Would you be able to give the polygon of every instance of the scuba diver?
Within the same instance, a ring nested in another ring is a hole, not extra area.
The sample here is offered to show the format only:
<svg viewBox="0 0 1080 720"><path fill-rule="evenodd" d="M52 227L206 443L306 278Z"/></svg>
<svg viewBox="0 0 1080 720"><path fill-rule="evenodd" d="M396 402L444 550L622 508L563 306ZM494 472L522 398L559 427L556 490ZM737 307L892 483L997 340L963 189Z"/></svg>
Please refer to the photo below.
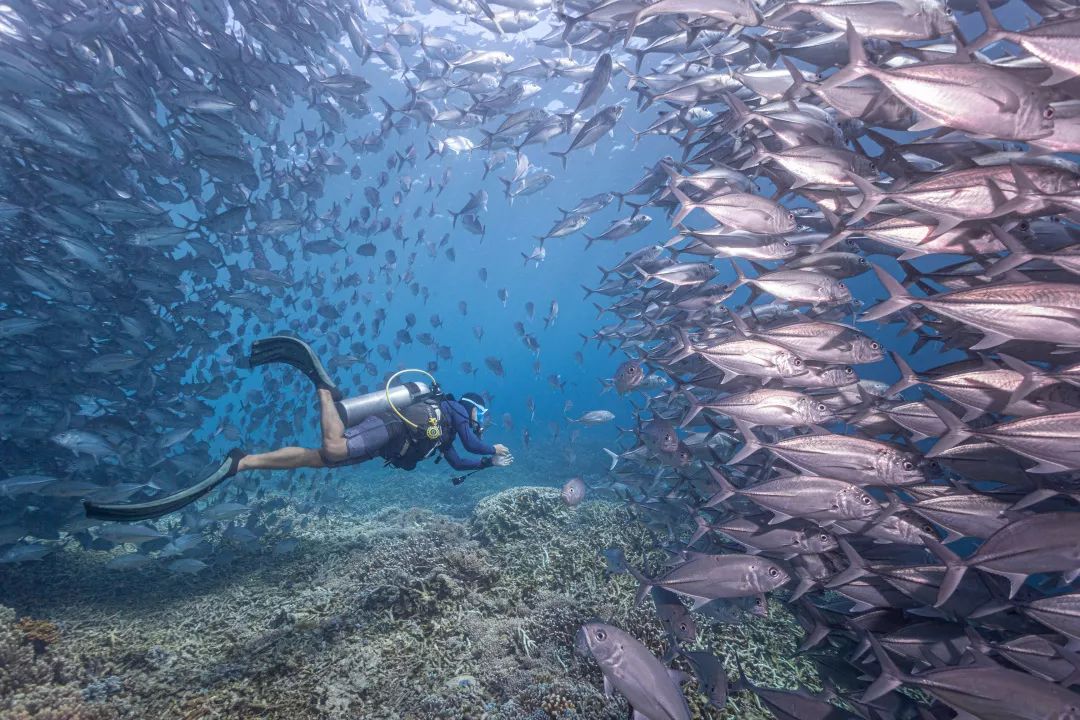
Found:
<svg viewBox="0 0 1080 720"><path fill-rule="evenodd" d="M453 478L455 486L475 472L488 467L508 467L514 459L506 445L485 443L481 438L487 406L481 394L468 392L459 399L441 392L435 379L422 370L401 370L390 377L383 390L344 400L316 354L305 342L290 336L275 336L253 342L249 359L250 368L272 363L289 364L304 373L315 384L320 406L321 444L319 448L285 447L265 453L249 454L239 449L232 450L218 469L195 486L160 499L135 504L99 504L83 501L88 518L131 521L157 518L187 506L240 472L254 470L341 467L381 457L387 465L412 471L421 460L437 454L436 463L444 457L452 468L472 472ZM410 371L427 375L433 385L413 381L390 387L397 377ZM469 453L482 456L478 459L462 457L453 446L456 438Z"/></svg>

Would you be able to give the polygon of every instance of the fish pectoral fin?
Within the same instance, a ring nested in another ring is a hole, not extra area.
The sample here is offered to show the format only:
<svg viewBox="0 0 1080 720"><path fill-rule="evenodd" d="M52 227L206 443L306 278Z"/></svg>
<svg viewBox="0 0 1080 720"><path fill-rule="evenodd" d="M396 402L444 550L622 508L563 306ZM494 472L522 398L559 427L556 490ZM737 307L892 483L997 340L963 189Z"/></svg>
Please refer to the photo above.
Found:
<svg viewBox="0 0 1080 720"><path fill-rule="evenodd" d="M1045 474L1063 472L1068 472L1072 469L1064 465L1047 460L1039 460L1038 464L1034 467L1027 470L1028 473Z"/></svg>
<svg viewBox="0 0 1080 720"><path fill-rule="evenodd" d="M603 689L605 697L609 697L609 698L613 696L613 687L606 673L603 678Z"/></svg>
<svg viewBox="0 0 1080 720"><path fill-rule="evenodd" d="M996 98L991 97L987 98L997 105L1003 114L1014 114L1020 109L1020 100L1014 93L1008 92L1006 97L1003 101Z"/></svg>
<svg viewBox="0 0 1080 720"><path fill-rule="evenodd" d="M936 129L942 126L942 123L932 118L922 117L913 125L909 129L910 132L919 132Z"/></svg>
<svg viewBox="0 0 1080 720"><path fill-rule="evenodd" d="M996 347L1013 339L1001 333L991 331L984 331L984 336L980 341L971 347L972 350L981 350Z"/></svg>
<svg viewBox="0 0 1080 720"><path fill-rule="evenodd" d="M1051 76L1040 84L1044 87L1055 85L1077 77L1073 71L1060 67L1054 67Z"/></svg>
<svg viewBox="0 0 1080 720"><path fill-rule="evenodd" d="M686 683L691 679L691 676L683 671L668 667L667 672L672 681L681 686Z"/></svg>

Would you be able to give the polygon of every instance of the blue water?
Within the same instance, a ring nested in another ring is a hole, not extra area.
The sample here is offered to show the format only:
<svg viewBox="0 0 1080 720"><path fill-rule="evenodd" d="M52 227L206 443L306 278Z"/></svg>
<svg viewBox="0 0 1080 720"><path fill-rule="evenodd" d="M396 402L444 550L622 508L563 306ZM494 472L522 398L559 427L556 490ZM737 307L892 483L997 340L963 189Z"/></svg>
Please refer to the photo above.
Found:
<svg viewBox="0 0 1080 720"><path fill-rule="evenodd" d="M513 175L513 157L483 180L485 151L424 158L429 136L464 135L478 141L483 137L474 129L445 131L437 127L388 132L383 152L352 157L350 147L337 148L350 167L355 159L365 171L356 181L346 173L331 177L318 207L321 213L353 195L342 216L348 218L362 207L364 186L375 185L388 157L415 144L417 165L389 170L391 180L380 192L384 206L380 215L404 219L405 246L389 232L347 239L345 252L302 259L299 252L290 272L295 279L321 273L328 278L322 302L347 302L341 322L319 320L329 331L354 331L338 349L330 347L321 330L305 327L312 313L275 303L276 322L253 333L254 322L242 323L240 311L234 312L234 329L246 324L245 346L258 337L289 331L309 341L324 359L348 352L348 340L389 345L394 356L389 364L373 353L369 360L380 368L380 377L369 377L360 367L335 371L346 396L382 387L384 374L404 368L427 368L429 361L438 360L435 375L444 389L459 395L470 390L490 394L492 425L486 438L514 447L518 463L528 464L530 455L521 448L524 428L536 439L551 438L553 422L563 439L579 431L598 444L612 441L616 432L608 427L579 428L565 423L564 406L572 400L572 418L589 409L610 409L628 426L630 405L611 391L603 392L598 379L609 378L626 355L584 339L602 325L617 324L618 318L609 312L597 319L596 301L606 305L607 298L595 294L586 300L582 285L594 287L602 282L598 266L610 267L630 251L647 244L665 242L675 235L668 221L652 209L653 221L643 232L619 242L598 242L586 251L584 233L546 240L547 258L539 265L523 260L552 225L583 198L601 192L626 190L659 158L673 149L666 138L644 137L635 149L629 138L629 128L641 129L655 120L655 111L639 113L620 73L595 109L620 102L627 108L614 137L605 137L592 149L571 154L566 172L548 152L565 149L571 138L565 135L523 150L533 164L551 172L556 178L541 192L507 201L499 177ZM291 369L241 371L240 395L275 404L312 391L302 378L281 394L265 389L267 377L301 377ZM481 188L489 194L483 239L453 224L449 211L457 211ZM382 96L399 109L408 100L399 80L376 71L376 61L353 69L375 84L368 97ZM615 201L593 216L583 232L595 235L634 210ZM421 230L435 244L448 232L457 261L450 261L441 247L434 258L414 241ZM312 446L318 442L317 415L313 401L296 444ZM291 138L293 128L317 126L317 112L295 110L280 135ZM577 95L554 92L546 82L549 87L525 104L540 108L554 101L574 105ZM440 345L452 347L453 360L440 360L414 337L429 331ZM413 343L394 349L393 340L409 312L417 317ZM414 296L400 277L415 252L414 281L429 289L430 297ZM234 419L236 396L230 393L216 401L216 422ZM379 131L378 119L349 120L347 138ZM415 177L413 189L397 209L390 202L401 175ZM516 320L540 341L540 352L533 354L514 331ZM441 195L424 192L430 175L438 184L448 168L453 181ZM371 316L378 307L386 310L387 319L380 337L371 338ZM333 289L335 278L358 272L364 284ZM358 337L350 319L357 309L368 324L368 337ZM353 247L371 241L379 248L374 257L356 256ZM388 276L382 271L387 249L397 253L397 268ZM487 356L501 359L506 376L499 377L484 365ZM559 319L546 329L543 322L553 300L559 303ZM347 304L355 291L372 293L372 304ZM262 449L277 441L272 436L246 438L249 445ZM273 271L286 269L267 244ZM233 444L220 437L212 446L217 454ZM306 243L332 236L326 231L304 237ZM474 377L461 371L463 361L478 369ZM301 285L293 291L301 300L312 295ZM437 313L444 324L436 330L428 320ZM535 304L534 318L527 318L526 302ZM552 386L551 375L566 383L561 390ZM528 397L535 401L535 420L527 409ZM515 47L518 65L530 58ZM357 387L351 379L358 372L366 385ZM514 430L504 429L504 414L510 416ZM510 294L505 305L497 295L501 288ZM375 273L376 283L365 284L369 270ZM477 325L485 330L481 341L473 333ZM467 303L467 316L459 312L460 301ZM482 267L488 271L486 283L478 276ZM432 202L436 207L434 218L427 215ZM217 359L228 360L223 348Z"/></svg>

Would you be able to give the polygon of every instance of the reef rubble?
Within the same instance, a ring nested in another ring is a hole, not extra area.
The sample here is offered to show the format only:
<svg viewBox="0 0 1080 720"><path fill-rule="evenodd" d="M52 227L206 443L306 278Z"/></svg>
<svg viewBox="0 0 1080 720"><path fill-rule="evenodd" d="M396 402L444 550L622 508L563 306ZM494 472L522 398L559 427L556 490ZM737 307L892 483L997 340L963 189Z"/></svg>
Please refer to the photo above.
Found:
<svg viewBox="0 0 1080 720"><path fill-rule="evenodd" d="M158 718L472 720L625 719L625 700L604 697L599 668L574 652L573 637L582 622L597 616L629 630L659 654L668 646L648 600L634 608L635 581L627 575L608 575L601 549L622 546L631 562L657 565L655 543L625 504L592 499L568 509L551 487L512 487L480 499L468 517L454 518L425 508L393 506L366 513L334 512L303 529L298 546L289 553L274 552L270 543L189 577L153 570L113 573L103 568L110 556L71 548L33 565L0 570L0 622L0 717L20 720ZM790 614L773 599L768 618L752 618L740 625L718 625L701 618L697 648L712 647L735 674L735 651L751 680L763 686L821 688L811 661L793 656L802 632ZM751 693L736 693L723 711L708 709L691 682L685 688L696 718L768 718Z"/></svg>

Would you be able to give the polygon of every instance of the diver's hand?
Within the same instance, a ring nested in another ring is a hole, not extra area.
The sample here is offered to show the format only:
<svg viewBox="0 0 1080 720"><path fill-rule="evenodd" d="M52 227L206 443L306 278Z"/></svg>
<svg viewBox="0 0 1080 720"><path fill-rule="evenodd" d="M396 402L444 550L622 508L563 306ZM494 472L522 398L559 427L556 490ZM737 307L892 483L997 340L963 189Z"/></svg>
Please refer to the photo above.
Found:
<svg viewBox="0 0 1080 720"><path fill-rule="evenodd" d="M496 455L505 456L510 455L510 452L507 446L499 444L495 444L494 447Z"/></svg>
<svg viewBox="0 0 1080 720"><path fill-rule="evenodd" d="M514 459L513 456L508 453L507 454L503 454L492 456L492 465L496 467L506 467L512 464Z"/></svg>

